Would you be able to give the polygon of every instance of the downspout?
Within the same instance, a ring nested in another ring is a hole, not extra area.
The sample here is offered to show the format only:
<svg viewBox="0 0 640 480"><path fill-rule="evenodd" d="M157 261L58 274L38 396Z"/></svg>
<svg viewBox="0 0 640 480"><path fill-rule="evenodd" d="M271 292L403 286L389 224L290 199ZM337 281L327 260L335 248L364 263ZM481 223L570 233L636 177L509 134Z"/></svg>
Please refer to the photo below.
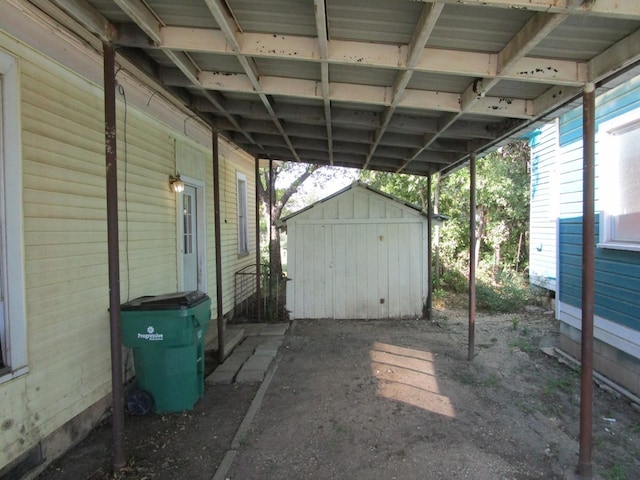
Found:
<svg viewBox="0 0 640 480"><path fill-rule="evenodd" d="M579 456L578 473L583 478L592 478L592 435L593 423L592 419L593 389L593 342L594 320L595 264L595 104L595 84L587 83L583 90L583 214L582 237L582 321L581 344L581 378Z"/></svg>
<svg viewBox="0 0 640 480"><path fill-rule="evenodd" d="M255 221L256 235L256 321L261 322L261 274L260 251L260 205L259 207L260 202L258 184L260 180L259 173L259 159L257 156L255 159L255 213L256 217Z"/></svg>
<svg viewBox="0 0 640 480"><path fill-rule="evenodd" d="M219 162L219 145L218 132L213 128L212 133L213 176L214 214L215 247L216 269L216 302L217 322L218 344L218 359L219 363L224 362L225 356L224 324L223 313L222 273L222 256L221 233L220 183Z"/></svg>
<svg viewBox="0 0 640 480"><path fill-rule="evenodd" d="M470 186L469 197L470 201L469 210L470 214L469 225L470 246L469 253L469 302L468 353L468 360L470 361L474 359L475 335L476 301L476 153L472 152L469 158L470 180Z"/></svg>
<svg viewBox="0 0 640 480"><path fill-rule="evenodd" d="M429 173L427 177L427 234L427 267L428 281L427 285L428 289L427 294L427 301L426 310L428 319L432 319L432 304L433 286L432 263L432 227L433 221L432 216L433 216L432 193L432 177Z"/></svg>
<svg viewBox="0 0 640 480"><path fill-rule="evenodd" d="M111 43L103 42L105 134L106 194L107 224L109 300L110 334L112 385L112 401L113 405L112 422L113 468L116 473L126 466L127 461L124 451L124 397L122 363L122 351L120 301L118 212L117 153L116 97L115 92L116 87L115 74L115 49Z"/></svg>

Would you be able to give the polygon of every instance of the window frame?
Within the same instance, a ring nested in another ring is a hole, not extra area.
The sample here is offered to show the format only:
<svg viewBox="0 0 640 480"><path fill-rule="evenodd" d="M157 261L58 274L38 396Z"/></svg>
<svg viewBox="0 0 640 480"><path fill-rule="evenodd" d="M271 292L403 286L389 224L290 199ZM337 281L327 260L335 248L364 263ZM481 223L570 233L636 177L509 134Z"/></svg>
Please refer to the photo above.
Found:
<svg viewBox="0 0 640 480"><path fill-rule="evenodd" d="M600 197L600 202L603 207L600 213L600 223L598 248L633 251L640 251L640 235L637 242L614 239L614 233L615 229L614 225L617 215L613 214L614 206L611 200L607 199L605 192L607 186L616 181L617 173L617 168L610 168L612 152L615 152L616 164L619 159L617 143L615 139L616 135L630 129L637 132L640 137L640 108L636 108L611 120L600 124L598 134L599 158L601 159L606 151L608 168L604 168L603 163L599 162L601 185L599 193Z"/></svg>
<svg viewBox="0 0 640 480"><path fill-rule="evenodd" d="M248 196L248 184L246 175L241 172L236 172L237 204L236 202L237 212L237 221L238 227L237 231L238 237L238 256L244 256L250 253L249 241ZM240 188L243 183L244 189Z"/></svg>
<svg viewBox="0 0 640 480"><path fill-rule="evenodd" d="M27 355L26 305L25 296L23 222L21 142L19 63L16 58L4 52L0 51L0 221L0 268L2 295L2 345L3 361L7 365L0 370L0 383L3 383L28 372Z"/></svg>

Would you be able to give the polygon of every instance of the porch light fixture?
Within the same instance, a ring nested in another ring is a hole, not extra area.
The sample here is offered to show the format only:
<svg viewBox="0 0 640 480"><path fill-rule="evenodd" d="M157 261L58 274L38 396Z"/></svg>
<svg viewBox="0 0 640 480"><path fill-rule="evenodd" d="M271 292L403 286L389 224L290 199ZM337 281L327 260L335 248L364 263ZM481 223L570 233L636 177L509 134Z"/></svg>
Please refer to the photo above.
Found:
<svg viewBox="0 0 640 480"><path fill-rule="evenodd" d="M183 191L184 191L185 184L184 183L181 179L179 174L175 175L177 176L170 176L169 178L170 186L173 192L179 193Z"/></svg>

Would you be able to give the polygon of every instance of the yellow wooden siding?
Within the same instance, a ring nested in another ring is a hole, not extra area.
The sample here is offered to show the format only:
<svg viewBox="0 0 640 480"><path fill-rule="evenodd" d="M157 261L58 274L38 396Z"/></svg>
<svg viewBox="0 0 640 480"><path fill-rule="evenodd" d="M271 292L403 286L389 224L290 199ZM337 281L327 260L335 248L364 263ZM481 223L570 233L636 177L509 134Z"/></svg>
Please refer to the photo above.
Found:
<svg viewBox="0 0 640 480"><path fill-rule="evenodd" d="M103 90L25 46L9 39L0 31L0 42L20 52L20 68L25 268L29 373L0 385L0 417L12 420L14 426L4 431L0 443L0 468L109 393L111 386L109 336ZM197 156L202 155L203 169L192 163L184 171L205 183L208 291L215 311L215 235L211 152L132 106L126 107L126 125L124 97L118 93L118 152L120 271L122 301L142 295L161 293L177 289L176 196L169 188L169 175L176 173L176 141L189 144ZM234 272L255 262L255 204L254 163L250 156L221 139L221 192L224 312L234 307ZM244 173L247 179L250 255L238 256L237 246L236 171Z"/></svg>
<svg viewBox="0 0 640 480"><path fill-rule="evenodd" d="M21 101L26 296L28 320L28 357L30 373L1 387L2 404L12 406L10 411L0 408L3 418L11 418L17 426L2 433L1 466L109 393L111 386L109 337L104 146L102 90L34 53L21 60ZM120 248L122 297L176 290L176 239L175 196L168 188L168 175L174 171L173 137L167 128L131 107L127 108L126 174L125 170L124 105L120 98L118 109L118 121ZM125 176L128 201L125 207Z"/></svg>
<svg viewBox="0 0 640 480"><path fill-rule="evenodd" d="M244 267L255 263L255 198L254 159L243 151L233 147L224 139L220 137L219 169L220 167L220 196L221 224L223 313L228 313L235 305L235 273ZM244 173L247 180L247 203L249 223L249 255L238 255L237 193L236 172ZM209 204L207 208L208 264L209 289L211 293L212 303L215 303L215 239L213 193L207 199ZM207 162L207 192L213 192L213 171L212 162ZM216 305L212 305L212 311L216 314Z"/></svg>

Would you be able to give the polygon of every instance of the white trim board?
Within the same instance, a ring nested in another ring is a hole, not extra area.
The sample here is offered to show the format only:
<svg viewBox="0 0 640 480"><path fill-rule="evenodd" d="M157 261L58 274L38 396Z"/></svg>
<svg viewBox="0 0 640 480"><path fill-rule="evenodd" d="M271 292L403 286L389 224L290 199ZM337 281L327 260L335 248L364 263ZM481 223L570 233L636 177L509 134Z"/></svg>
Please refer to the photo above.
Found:
<svg viewBox="0 0 640 480"><path fill-rule="evenodd" d="M25 287L24 267L25 263L24 253L22 187L22 166L20 109L19 62L15 57L0 50L0 74L2 78L0 85L4 92L0 97L3 103L0 111L3 116L1 123L3 140L0 144L2 159L0 166L4 171L0 177L5 179L0 191L4 196L3 214L6 230L4 239L6 256L3 260L3 267L7 269L5 273L6 285L5 312L9 320L8 325L7 357L11 371L0 379L0 383L9 380L27 372L27 337Z"/></svg>

